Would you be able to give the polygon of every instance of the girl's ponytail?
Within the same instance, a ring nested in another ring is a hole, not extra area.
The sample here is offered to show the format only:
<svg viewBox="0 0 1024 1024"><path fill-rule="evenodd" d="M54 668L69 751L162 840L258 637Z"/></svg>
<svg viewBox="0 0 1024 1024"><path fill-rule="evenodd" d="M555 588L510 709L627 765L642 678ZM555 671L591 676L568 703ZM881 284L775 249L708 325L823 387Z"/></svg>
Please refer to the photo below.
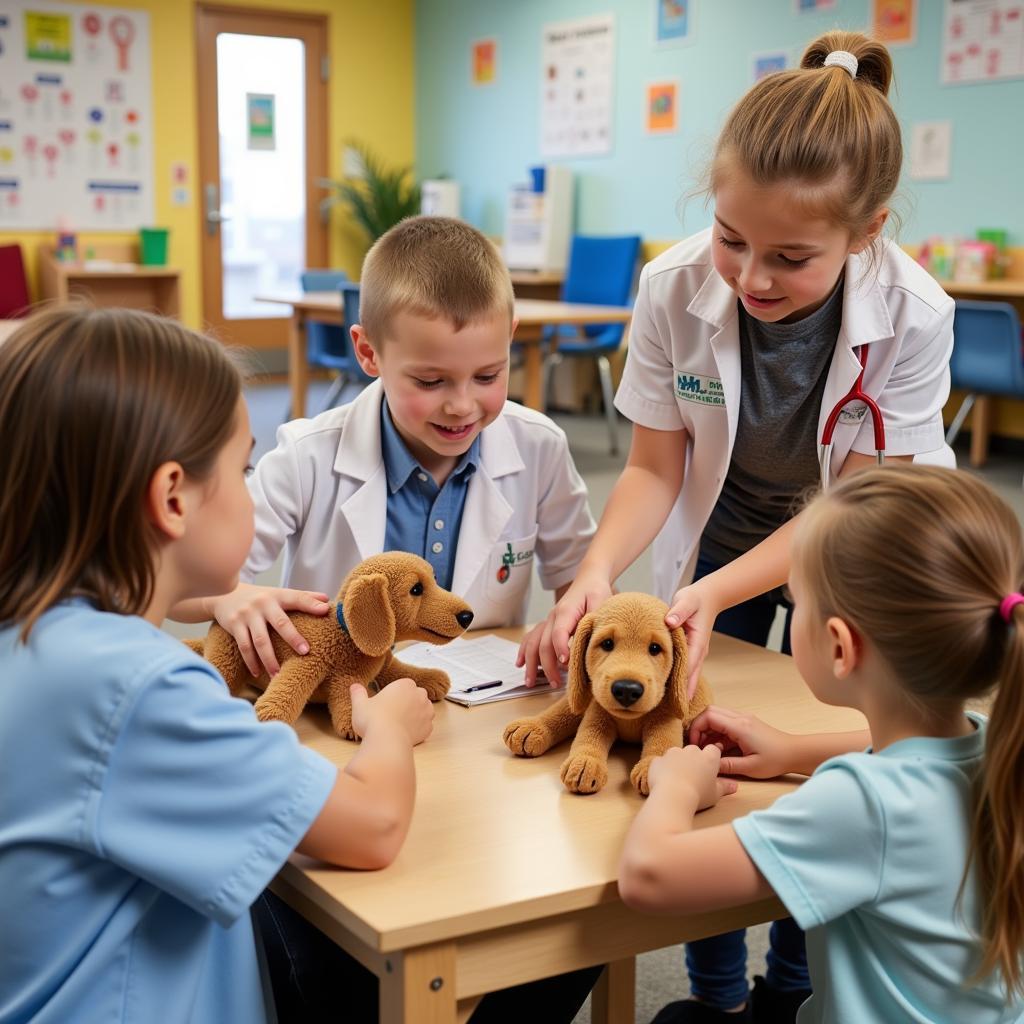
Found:
<svg viewBox="0 0 1024 1024"><path fill-rule="evenodd" d="M826 58L835 51L844 51L852 54L857 60L856 82L869 85L878 90L883 96L887 96L893 80L893 66L890 54L884 45L859 33L844 31L834 31L825 34L808 46L800 63L802 69L824 68Z"/></svg>

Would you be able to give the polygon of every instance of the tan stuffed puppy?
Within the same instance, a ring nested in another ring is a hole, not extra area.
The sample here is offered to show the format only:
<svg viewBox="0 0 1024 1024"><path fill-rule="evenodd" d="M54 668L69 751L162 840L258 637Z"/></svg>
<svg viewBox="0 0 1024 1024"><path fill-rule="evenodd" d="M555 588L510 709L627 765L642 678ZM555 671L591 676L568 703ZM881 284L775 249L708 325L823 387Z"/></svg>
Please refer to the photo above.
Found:
<svg viewBox="0 0 1024 1024"><path fill-rule="evenodd" d="M270 634L281 669L271 680L265 673L255 680L247 669L233 637L215 622L203 641L189 643L219 670L235 695L248 683L265 690L254 706L260 720L281 720L293 725L309 701L327 703L335 731L342 737L353 739L349 685L376 683L379 688L400 677L410 677L425 690L432 701L440 700L449 690L449 678L443 671L402 664L390 651L395 642L418 639L443 646L465 631L474 617L471 608L460 598L441 588L435 581L433 569L425 560L404 552L390 552L364 560L347 575L326 617L291 612L289 617L310 646L309 654L300 657L275 633Z"/></svg>
<svg viewBox="0 0 1024 1024"><path fill-rule="evenodd" d="M599 791L607 781L607 762L610 749L615 740L643 744L640 759L631 772L630 780L641 795L648 795L648 772L652 760L673 746L682 746L688 724L710 703L710 690L702 677L692 700L686 700L687 646L682 628L669 630L664 621L669 606L648 594L629 593L612 596L595 611L581 618L571 644L566 697L538 716L511 721L504 731L504 742L515 755L536 757L575 733L568 757L561 766L561 779L570 792L587 794Z"/></svg>

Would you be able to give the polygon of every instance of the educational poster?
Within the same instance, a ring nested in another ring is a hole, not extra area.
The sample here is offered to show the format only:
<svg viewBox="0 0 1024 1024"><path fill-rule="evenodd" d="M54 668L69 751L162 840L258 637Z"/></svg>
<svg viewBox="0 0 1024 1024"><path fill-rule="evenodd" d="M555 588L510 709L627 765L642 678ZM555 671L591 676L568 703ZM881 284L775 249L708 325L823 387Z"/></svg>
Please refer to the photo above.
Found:
<svg viewBox="0 0 1024 1024"><path fill-rule="evenodd" d="M826 11L835 9L837 5L837 0L794 0L796 11L798 14Z"/></svg>
<svg viewBox="0 0 1024 1024"><path fill-rule="evenodd" d="M752 63L752 78L755 83L766 76L786 69L788 62L788 55L784 50L753 55Z"/></svg>
<svg viewBox="0 0 1024 1024"><path fill-rule="evenodd" d="M483 39L476 41L472 44L471 81L474 86L481 86L494 84L497 79L497 39Z"/></svg>
<svg viewBox="0 0 1024 1024"><path fill-rule="evenodd" d="M0 0L0 229L130 230L153 222L152 107L149 61L149 17L146 12L112 7L33 0Z"/></svg>
<svg viewBox="0 0 1024 1024"><path fill-rule="evenodd" d="M675 79L661 82L649 84L646 89L646 109L645 126L647 134L658 135L677 133L679 126L678 106L679 102L679 83Z"/></svg>
<svg viewBox="0 0 1024 1024"><path fill-rule="evenodd" d="M945 84L958 84L1005 79L1024 76L1024 0L947 0L944 24L941 81Z"/></svg>
<svg viewBox="0 0 1024 1024"><path fill-rule="evenodd" d="M246 133L247 149L254 150L274 151L276 147L275 134L275 96L271 94L246 93L247 129Z"/></svg>
<svg viewBox="0 0 1024 1024"><path fill-rule="evenodd" d="M952 121L945 121L919 122L912 124L910 154L910 176L912 180L927 181L948 180L950 173Z"/></svg>
<svg viewBox="0 0 1024 1024"><path fill-rule="evenodd" d="M872 0L868 34L873 38L890 46L914 43L916 35L917 0Z"/></svg>
<svg viewBox="0 0 1024 1024"><path fill-rule="evenodd" d="M693 24L695 0L648 0L653 4L655 44L659 46L677 46L692 42L694 38Z"/></svg>
<svg viewBox="0 0 1024 1024"><path fill-rule="evenodd" d="M540 149L543 157L569 157L603 155L612 152L612 130L614 54L614 20L611 13L567 22L549 24L543 27L541 132Z"/></svg>

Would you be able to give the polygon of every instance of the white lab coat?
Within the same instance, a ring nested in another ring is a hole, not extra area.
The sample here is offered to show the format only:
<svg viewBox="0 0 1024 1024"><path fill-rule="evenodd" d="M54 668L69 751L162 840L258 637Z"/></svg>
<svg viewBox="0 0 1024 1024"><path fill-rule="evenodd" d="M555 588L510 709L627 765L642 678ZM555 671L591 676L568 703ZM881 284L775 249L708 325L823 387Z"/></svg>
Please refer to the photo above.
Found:
<svg viewBox="0 0 1024 1024"><path fill-rule="evenodd" d="M525 618L535 560L543 587L553 590L571 581L595 530L585 486L572 461L564 432L546 416L507 401L500 416L481 433L480 461L468 487L456 551L452 588L474 608L474 627L494 628L521 624ZM364 558L384 551L387 489L380 430L382 384L375 380L350 404L280 426L277 447L261 459L249 483L255 506L256 537L241 578L250 581L273 564L283 546L286 550L282 585L334 594L346 574Z"/></svg>
<svg viewBox="0 0 1024 1024"><path fill-rule="evenodd" d="M692 581L701 534L717 501L729 467L736 432L742 384L737 296L713 268L710 229L683 241L650 262L642 272L631 328L628 356L615 406L635 423L658 430L685 430L688 435L684 484L673 509L653 545L654 592L669 602L677 589ZM863 389L878 402L884 420L887 455L925 455L922 460L955 466L951 450L945 446L941 412L949 394L954 303L931 276L895 245L885 242L876 268L869 265L867 255L847 259L841 328L827 378L819 416L818 437L834 405L850 391L859 371L858 346L869 346ZM851 404L841 416L835 432L831 471L835 478L850 451L874 454L873 425L863 403Z"/></svg>

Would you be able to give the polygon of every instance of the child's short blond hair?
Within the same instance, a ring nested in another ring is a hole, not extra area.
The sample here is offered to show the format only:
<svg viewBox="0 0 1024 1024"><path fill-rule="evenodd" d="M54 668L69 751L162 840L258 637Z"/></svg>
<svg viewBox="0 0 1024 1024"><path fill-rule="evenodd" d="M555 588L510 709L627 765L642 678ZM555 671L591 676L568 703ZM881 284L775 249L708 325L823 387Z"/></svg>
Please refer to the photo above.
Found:
<svg viewBox="0 0 1024 1024"><path fill-rule="evenodd" d="M509 274L495 246L478 230L458 219L433 216L419 216L405 219L378 239L365 257L360 285L360 321L370 343L378 346L387 337L394 315L404 312L433 319L446 318L459 331L467 324L499 312L507 315L510 323L513 315L513 291Z"/></svg>

